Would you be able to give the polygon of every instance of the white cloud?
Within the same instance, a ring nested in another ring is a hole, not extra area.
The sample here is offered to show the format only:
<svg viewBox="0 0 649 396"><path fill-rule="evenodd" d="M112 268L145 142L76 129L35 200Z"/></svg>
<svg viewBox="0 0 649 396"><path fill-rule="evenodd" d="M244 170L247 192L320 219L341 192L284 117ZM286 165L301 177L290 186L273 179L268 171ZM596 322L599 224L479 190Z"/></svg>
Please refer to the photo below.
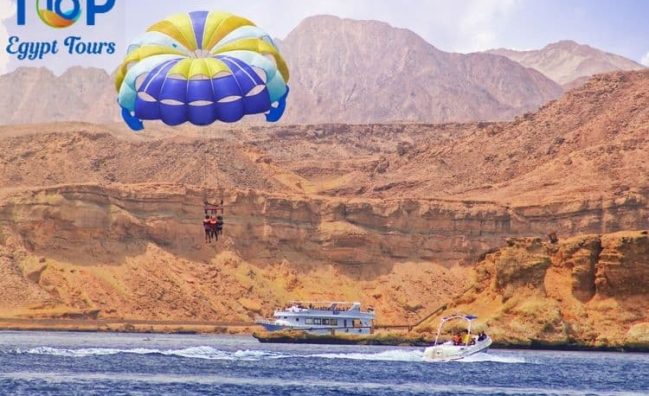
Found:
<svg viewBox="0 0 649 396"><path fill-rule="evenodd" d="M0 20L3 20L13 16L16 10L15 4L13 1L7 0L0 0Z"/></svg>
<svg viewBox="0 0 649 396"><path fill-rule="evenodd" d="M6 53L5 48L8 42L9 33L8 30L7 25L5 25L5 20L9 19L15 14L16 10L15 3L9 0L0 0L0 74L2 74L7 70L7 66L10 60L8 54Z"/></svg>
<svg viewBox="0 0 649 396"><path fill-rule="evenodd" d="M456 52L469 52L487 49L498 46L508 22L517 10L521 0L424 0L399 2L390 0L282 0L262 1L220 0L216 6L214 0L187 0L180 2L173 0L139 0L135 2L118 1L110 14L102 16L102 23L91 29L80 23L69 29L57 31L37 22L30 24L29 29L19 29L12 19L15 12L15 0L0 0L0 28L0 74L21 65L18 61L8 59L4 48L8 35L17 34L24 40L62 39L71 32L88 40L114 40L118 45L118 53L108 57L76 57L60 56L41 61L29 62L30 66L45 66L60 74L69 67L76 65L103 67L111 72L121 61L127 43L153 23L173 13L202 9L222 9L248 17L276 37L282 39L305 18L312 15L331 14L345 18L382 20L398 27L410 29L441 50Z"/></svg>
<svg viewBox="0 0 649 396"><path fill-rule="evenodd" d="M474 0L469 2L464 10L464 14L459 21L460 38L457 50L464 52L480 51L495 48L498 44L498 34L502 29L506 21L512 14L518 5L519 0Z"/></svg>
<svg viewBox="0 0 649 396"><path fill-rule="evenodd" d="M641 63L642 64L648 67L649 67L649 52L643 56L640 61Z"/></svg>
<svg viewBox="0 0 649 396"><path fill-rule="evenodd" d="M394 26L410 29L440 49L457 52L469 52L492 48L498 44L510 19L519 8L522 0L428 0L406 1L380 0L282 0L260 1L222 0L216 3L212 0L188 0L181 2L167 0L141 0L128 4L128 14L139 16L127 29L141 29L170 13L188 10L218 8L248 17L278 38L282 39L300 22L310 15L329 14L351 19L373 19L387 22Z"/></svg>

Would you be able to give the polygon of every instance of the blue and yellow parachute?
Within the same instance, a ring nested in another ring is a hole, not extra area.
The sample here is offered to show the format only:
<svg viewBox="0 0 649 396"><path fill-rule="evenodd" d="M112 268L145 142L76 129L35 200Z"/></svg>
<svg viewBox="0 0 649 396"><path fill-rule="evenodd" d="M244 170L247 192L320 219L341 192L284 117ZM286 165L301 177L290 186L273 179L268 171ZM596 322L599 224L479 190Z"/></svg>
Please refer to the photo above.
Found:
<svg viewBox="0 0 649 396"><path fill-rule="evenodd" d="M247 19L224 12L201 11L175 15L155 24L129 47L127 55L117 72L116 86L124 120L134 131L143 129L142 120L160 120L169 125L179 125L186 122L202 126L211 124L217 121L235 122L247 115L265 113L267 121L276 122L283 116L289 91L287 84L289 77L288 67L270 36Z"/></svg>

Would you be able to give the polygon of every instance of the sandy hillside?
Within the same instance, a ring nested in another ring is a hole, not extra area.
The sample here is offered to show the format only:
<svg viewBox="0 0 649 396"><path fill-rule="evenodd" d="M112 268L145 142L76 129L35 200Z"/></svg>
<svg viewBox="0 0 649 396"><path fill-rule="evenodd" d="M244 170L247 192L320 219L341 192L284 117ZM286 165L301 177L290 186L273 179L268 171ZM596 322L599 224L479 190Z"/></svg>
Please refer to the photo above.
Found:
<svg viewBox="0 0 649 396"><path fill-rule="evenodd" d="M488 199L510 204L534 204L542 202L633 197L643 196L648 186L646 157L649 141L649 71L609 74L594 78L581 88L569 92L560 99L545 106L538 112L526 115L511 123L467 125L462 127L467 131L456 139L440 141L433 136L404 155L388 157L385 171L368 177L363 183L369 196L425 196L432 194L447 198Z"/></svg>

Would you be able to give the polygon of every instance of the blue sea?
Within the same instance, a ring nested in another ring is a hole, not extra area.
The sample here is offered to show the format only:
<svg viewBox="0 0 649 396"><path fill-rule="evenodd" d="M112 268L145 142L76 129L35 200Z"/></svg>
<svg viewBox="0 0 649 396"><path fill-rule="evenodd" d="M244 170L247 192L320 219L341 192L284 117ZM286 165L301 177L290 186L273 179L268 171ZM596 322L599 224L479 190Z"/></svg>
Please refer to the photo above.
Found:
<svg viewBox="0 0 649 396"><path fill-rule="evenodd" d="M235 336L156 335L83 333L0 332L0 394L5 395L372 395L649 395L649 354L641 354L492 350L461 362L439 363L425 362L422 358L423 348L263 344L250 337Z"/></svg>

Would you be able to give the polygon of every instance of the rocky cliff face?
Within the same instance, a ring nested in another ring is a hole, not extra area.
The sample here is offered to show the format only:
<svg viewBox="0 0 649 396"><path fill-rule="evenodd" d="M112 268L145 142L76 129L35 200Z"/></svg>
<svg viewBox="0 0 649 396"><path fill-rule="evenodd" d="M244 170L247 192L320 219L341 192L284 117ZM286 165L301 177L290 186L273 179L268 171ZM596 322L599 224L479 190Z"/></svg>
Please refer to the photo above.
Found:
<svg viewBox="0 0 649 396"><path fill-rule="evenodd" d="M505 247L488 255L475 267L475 288L452 304L448 311L461 310L482 315L482 324L501 343L540 345L574 345L596 347L649 347L649 304L645 296L649 286L649 231L638 231L599 235L590 235L561 240L556 244L547 243L537 238L510 239ZM427 323L419 331L430 331L434 323Z"/></svg>
<svg viewBox="0 0 649 396"><path fill-rule="evenodd" d="M446 293L455 293L463 284L461 270L444 267L425 257L441 252L442 246L414 230L405 235L390 235L380 229L387 219L401 217L390 213L399 207L376 209L365 203L321 202L270 196L251 192L235 192L225 197L227 207L224 239L217 244L204 244L200 221L202 214L202 192L171 185L150 185L106 188L78 185L4 194L0 208L2 270L8 274L0 285L14 284L0 302L3 315L49 317L76 312L98 312L99 317L148 319L227 320L250 321L255 315L271 313L273 308L292 299L328 299L359 300L368 305L376 305L383 323L412 321ZM412 244L429 245L427 250ZM21 288L19 293L10 292L15 287Z"/></svg>
<svg viewBox="0 0 649 396"><path fill-rule="evenodd" d="M387 201L351 201L322 198L309 200L242 191L226 194L226 238L214 246L203 244L201 223L203 191L171 185L152 184L104 187L89 185L64 186L4 193L0 207L1 240L10 283L28 285L21 292L29 295L10 306L24 315L37 315L41 306L60 311L75 309L100 310L104 316L158 319L189 319L194 315L206 321L226 314L230 320L242 320L257 312L269 313L272 307L289 298L349 298L380 306L382 322L412 322L464 287L469 271L453 264L472 261L502 243L504 236L538 234L565 221L586 227L603 228L591 211L571 211L570 206L537 208L528 214L486 203L401 200ZM567 246L559 251L575 269L571 277L577 298L588 299L595 283L601 295L625 296L642 290L627 281L637 279L638 272L616 267L618 251L626 257L642 257L644 251L641 243L603 250L596 262L611 262L604 271L586 254ZM495 267L495 293L506 296L530 285L542 290L550 263L547 248L539 239L528 246L502 251ZM245 298L229 315L225 306L209 305L225 296L234 301ZM291 275L280 282L273 274L280 270ZM617 240L602 238L602 246L616 246ZM545 213L543 221L534 216L538 210ZM247 281L237 278L245 268ZM345 286L341 289L332 286L340 281Z"/></svg>
<svg viewBox="0 0 649 396"><path fill-rule="evenodd" d="M551 230L558 230L560 235L571 235L607 230L649 228L649 214L645 203L636 201L584 202L576 207L572 204L529 207L504 207L492 202L416 200L351 200L324 198L298 198L247 191L230 191L224 196L227 207L228 234L233 240L231 247L252 264L280 258L290 258L296 264L334 263L349 267L360 274L384 273L394 262L431 261L449 266L459 263L472 263L484 252L500 246L507 236L544 235ZM63 186L7 194L0 208L1 219L24 239L27 246L37 254L47 254L69 261L83 263L117 259L114 251L138 250L149 241L192 260L204 258L201 224L204 193L203 189L171 185L141 185L101 187L89 185ZM217 191L208 190L208 195L218 195Z"/></svg>

